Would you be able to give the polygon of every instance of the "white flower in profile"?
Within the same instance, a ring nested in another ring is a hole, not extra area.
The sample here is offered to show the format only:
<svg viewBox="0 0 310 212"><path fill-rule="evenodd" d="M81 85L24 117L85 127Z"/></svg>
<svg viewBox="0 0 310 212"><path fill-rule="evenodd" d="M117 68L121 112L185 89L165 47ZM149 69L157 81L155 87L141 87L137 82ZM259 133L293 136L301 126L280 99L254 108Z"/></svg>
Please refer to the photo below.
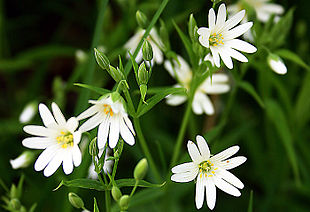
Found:
<svg viewBox="0 0 310 212"><path fill-rule="evenodd" d="M269 66L274 72L278 74L283 75L287 73L287 69L286 66L283 61L278 55L271 53L269 53L267 60Z"/></svg>
<svg viewBox="0 0 310 212"><path fill-rule="evenodd" d="M284 9L281 5L273 3L270 3L270 0L242 0L244 1L239 1L235 4L230 5L227 9L230 13L234 14L245 8L245 4L253 8L254 9L258 20L260 20L262 22L267 22L272 15L281 15L284 13ZM247 20L246 16L245 19L246 20Z"/></svg>
<svg viewBox="0 0 310 212"><path fill-rule="evenodd" d="M208 207L212 210L215 206L216 198L216 187L229 194L237 197L241 195L240 191L238 189L242 189L244 186L242 182L235 176L231 173L227 171L240 165L246 161L246 157L241 156L230 158L233 155L239 150L239 146L233 146L213 156L210 155L210 151L206 141L202 136L197 136L196 139L198 147L191 141L188 141L187 148L192 161L178 165L172 168L173 175L171 176L171 180L175 182L189 182L196 179L196 191L195 200L197 209L200 209L203 205L204 197L206 192L206 199Z"/></svg>
<svg viewBox="0 0 310 212"><path fill-rule="evenodd" d="M126 143L130 145L134 145L135 141L134 137L135 133L133 126L125 110L121 99L113 102L110 94L98 100L89 100L89 104L90 103L94 105L92 106L78 116L77 119L80 120L90 117L92 117L82 124L79 129L80 131L85 132L91 130L99 125L98 132L98 148L103 149L108 139L109 148L113 148L117 145L120 135Z"/></svg>
<svg viewBox="0 0 310 212"><path fill-rule="evenodd" d="M244 9L226 21L226 8L224 4L221 4L218 11L217 18L213 8L210 9L208 19L209 24L209 28L203 27L199 28L197 32L199 35L199 42L205 47L210 49L216 66L220 68L220 57L224 63L229 69L233 69L233 63L231 58L234 58L241 62L248 62L248 59L242 54L238 51L249 53L254 53L257 49L252 45L246 42L236 38L240 36L250 29L254 23L248 22L235 27L243 18L245 14Z"/></svg>
<svg viewBox="0 0 310 212"><path fill-rule="evenodd" d="M229 80L227 75L222 73L217 73L212 75L212 82L210 77L206 78L206 79L197 89L195 93L193 101L192 106L194 113L200 115L204 113L211 116L215 112L214 107L210 99L207 94L220 94L228 92L230 89L228 82ZM177 79L179 83L174 87L183 87L189 90L192 78L192 71L187 63L181 56L177 56L178 61L173 60L173 66L169 60L165 61L164 66L171 76ZM169 95L166 99L167 104L175 106L179 105L183 103L187 100L187 96L183 95Z"/></svg>
<svg viewBox="0 0 310 212"><path fill-rule="evenodd" d="M110 155L111 157L111 152L112 152L110 148L107 148L106 151L105 158L104 156L104 161L103 170L105 174L113 172L112 171L112 169L114 162L113 160L107 160ZM93 179L97 179L98 177L97 173L95 171L95 167L94 163L92 163L89 168L88 177L89 178ZM99 149L98 157L100 158L102 155L104 151L104 149ZM96 162L98 162L97 160L96 158Z"/></svg>
<svg viewBox="0 0 310 212"><path fill-rule="evenodd" d="M160 48L161 47L163 47L163 44L160 38L157 33L155 28L153 28L150 32L146 39L148 40L152 47L153 51L153 54L152 65L154 62L158 64L162 64L163 60L163 54ZM130 38L124 46L127 50L129 50L131 54L133 54L143 36L145 32L146 31L142 29L138 29L138 30L134 36ZM141 48L138 53L136 58L136 62L139 63L141 62L143 58L142 47L141 45Z"/></svg>
<svg viewBox="0 0 310 212"><path fill-rule="evenodd" d="M14 159L10 160L10 163L13 169L25 168L28 167L33 160L34 158L34 153L30 151L24 151L21 155Z"/></svg>
<svg viewBox="0 0 310 212"><path fill-rule="evenodd" d="M33 102L28 103L24 108L22 112L19 117L20 124L21 123L26 123L31 121L35 115L36 114L38 105L37 102L33 101Z"/></svg>
<svg viewBox="0 0 310 212"><path fill-rule="evenodd" d="M76 130L78 126L78 120L74 117L70 118L67 122L63 115L56 103L52 103L52 108L53 116L50 111L42 102L39 106L39 112L43 122L44 126L29 125L24 127L24 131L35 136L33 137L25 138L22 142L24 146L33 149L44 149L36 161L34 167L36 171L40 171L44 169L44 175L47 177L51 176L58 168L62 163L64 173L68 175L68 174L72 173L74 165L76 167L80 165L81 161L81 153L78 145L80 141L81 137L81 132Z"/></svg>

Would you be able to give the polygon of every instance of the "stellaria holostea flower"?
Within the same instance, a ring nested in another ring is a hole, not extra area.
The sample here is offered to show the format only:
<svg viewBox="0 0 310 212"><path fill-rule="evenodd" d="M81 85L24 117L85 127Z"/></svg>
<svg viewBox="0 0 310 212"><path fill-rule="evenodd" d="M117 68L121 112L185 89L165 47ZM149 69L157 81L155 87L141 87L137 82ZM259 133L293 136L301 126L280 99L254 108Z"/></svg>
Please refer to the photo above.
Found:
<svg viewBox="0 0 310 212"><path fill-rule="evenodd" d="M65 174L69 174L72 173L74 165L76 167L80 165L81 161L81 153L78 145L80 141L81 137L81 132L76 130L78 126L78 120L74 117L70 118L67 122L63 115L56 103L52 103L52 108L53 116L50 111L42 102L39 106L39 112L43 122L44 126L29 125L24 127L24 131L35 136L33 137L25 138L22 142L24 146L29 148L36 149L44 149L36 161L34 167L36 171L40 171L44 169L44 175L47 177L52 175L58 168L62 164Z"/></svg>
<svg viewBox="0 0 310 212"><path fill-rule="evenodd" d="M89 100L89 104L90 103L94 105L89 108L80 114L77 118L79 120L91 117L91 118L81 125L79 129L80 131L85 132L91 130L99 125L98 132L98 148L103 149L108 139L109 148L113 148L117 145L119 138L120 134L124 141L130 145L134 145L135 141L134 137L135 133L133 126L125 110L122 102L120 99L114 102L113 102L110 94L106 96L98 100Z"/></svg>
<svg viewBox="0 0 310 212"><path fill-rule="evenodd" d="M111 157L112 151L109 147L108 149L107 147L105 157L104 156L104 161L103 170L105 174L110 173L112 172L112 168L114 163L114 160L107 160L110 155ZM92 162L89 168L88 174L88 178L95 179L99 178L98 177L97 173L95 171L95 166ZM102 155L104 151L104 149L99 149L98 157L100 158ZM98 162L97 160L96 158L96 162Z"/></svg>
<svg viewBox="0 0 310 212"><path fill-rule="evenodd" d="M235 176L226 170L234 168L242 164L246 161L245 157L241 156L230 158L233 155L239 150L239 146L233 146L213 156L210 155L210 151L206 141L202 136L197 136L196 139L198 147L192 141L188 141L187 148L192 161L178 165L172 168L173 175L171 176L171 180L175 182L188 182L192 181L196 178L197 179L195 200L197 209L201 208L203 204L205 194L206 192L206 199L208 207L212 210L214 208L216 200L216 187L229 194L237 197L241 195L240 191L238 189L242 189L244 186L242 182Z"/></svg>
<svg viewBox="0 0 310 212"><path fill-rule="evenodd" d="M215 112L214 107L210 99L207 94L220 94L228 92L230 88L228 81L229 80L227 75L223 73L217 73L212 75L212 84L209 76L196 90L193 101L192 106L194 113L199 115L204 113L211 116ZM170 75L178 80L180 84L175 85L175 87L183 87L189 89L191 83L192 77L192 71L187 63L181 56L177 56L178 62L174 60L172 65L170 61L165 61L164 66L170 74ZM166 100L167 104L174 106L179 105L183 103L187 100L187 96L177 95L169 95Z"/></svg>
<svg viewBox="0 0 310 212"><path fill-rule="evenodd" d="M148 37L147 38L147 39L151 45L153 50L153 54L152 65L154 61L156 64L161 64L163 61L163 54L159 46L163 47L163 44L155 29L153 28L150 32ZM128 50L129 50L131 54L133 54L143 36L145 32L145 30L141 29L139 29L134 36L130 38L127 42L124 47ZM143 57L142 50L142 45L140 49L136 58L136 62L139 63L142 61Z"/></svg>
<svg viewBox="0 0 310 212"><path fill-rule="evenodd" d="M234 58L241 62L248 62L248 59L242 54L238 51L249 53L254 53L257 49L252 45L246 42L236 38L240 36L250 29L254 23L248 22L235 27L243 18L245 14L244 9L226 21L226 8L224 4L221 4L218 11L217 18L213 8L210 9L208 19L209 24L209 28L203 27L199 28L197 32L199 35L199 41L203 47L210 48L216 67L220 67L220 56L227 68L232 69L233 67L233 63L231 58Z"/></svg>

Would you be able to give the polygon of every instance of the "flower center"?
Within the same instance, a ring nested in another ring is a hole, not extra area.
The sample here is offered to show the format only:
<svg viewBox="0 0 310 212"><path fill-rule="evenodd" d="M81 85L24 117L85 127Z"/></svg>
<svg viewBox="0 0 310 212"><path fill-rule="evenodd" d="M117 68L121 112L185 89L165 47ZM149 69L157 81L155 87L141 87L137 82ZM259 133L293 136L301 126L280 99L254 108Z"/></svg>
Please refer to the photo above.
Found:
<svg viewBox="0 0 310 212"><path fill-rule="evenodd" d="M205 177L210 177L214 176L211 174L215 174L215 171L213 171L218 169L219 168L214 168L214 164L209 161L211 160L206 160L208 161L204 161L200 163L198 167L199 167L200 179L204 173L205 175Z"/></svg>
<svg viewBox="0 0 310 212"><path fill-rule="evenodd" d="M106 115L110 114L110 116L114 116L112 115L114 114L112 109L110 105L106 104L104 104L103 107L103 111Z"/></svg>
<svg viewBox="0 0 310 212"><path fill-rule="evenodd" d="M218 44L222 44L223 46L224 42L223 44L223 39L224 39L221 33L218 34L214 33L211 35L210 35L209 39L210 45L215 46L220 45Z"/></svg>
<svg viewBox="0 0 310 212"><path fill-rule="evenodd" d="M72 133L68 132L66 133L62 131L61 130L61 135L57 137L56 138L57 142L62 145L60 146L65 149L69 146L73 147L74 142L73 141L73 137Z"/></svg>

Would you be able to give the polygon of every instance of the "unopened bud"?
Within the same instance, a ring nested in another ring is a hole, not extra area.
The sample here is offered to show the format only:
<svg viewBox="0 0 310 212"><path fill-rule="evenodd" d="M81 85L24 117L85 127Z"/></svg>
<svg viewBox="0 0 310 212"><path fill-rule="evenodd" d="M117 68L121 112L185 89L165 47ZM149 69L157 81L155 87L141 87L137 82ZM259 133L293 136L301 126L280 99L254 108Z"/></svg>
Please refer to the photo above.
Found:
<svg viewBox="0 0 310 212"><path fill-rule="evenodd" d="M75 54L76 59L78 63L82 63L86 61L88 57L88 56L84 51L79 49L79 50L76 51Z"/></svg>
<svg viewBox="0 0 310 212"><path fill-rule="evenodd" d="M25 168L27 167L33 162L34 158L34 153L30 151L24 151L21 155L16 158L17 159L10 160L10 163L13 169Z"/></svg>
<svg viewBox="0 0 310 212"><path fill-rule="evenodd" d="M283 61L278 55L271 53L269 53L267 60L269 66L275 73L280 74L282 75L287 73L287 69Z"/></svg>
<svg viewBox="0 0 310 212"><path fill-rule="evenodd" d="M134 178L137 180L142 180L145 176L147 172L148 168L148 163L146 159L144 158L140 160L136 166L134 170Z"/></svg>
<svg viewBox="0 0 310 212"><path fill-rule="evenodd" d="M140 92L142 99L142 100L145 104L145 98L147 91L147 85L145 84L141 84L139 87Z"/></svg>
<svg viewBox="0 0 310 212"><path fill-rule="evenodd" d="M128 195L123 195L120 199L119 201L119 205L122 210L123 210L126 209L124 210L128 209L130 198Z"/></svg>
<svg viewBox="0 0 310 212"><path fill-rule="evenodd" d="M9 207L13 209L14 210L19 210L21 206L21 204L19 200L15 198L14 198L12 199L11 199L9 203Z"/></svg>
<svg viewBox="0 0 310 212"><path fill-rule="evenodd" d="M142 62L139 67L138 72L138 81L140 85L143 84L147 84L148 80L148 73L146 69L145 63L143 62Z"/></svg>
<svg viewBox="0 0 310 212"><path fill-rule="evenodd" d="M19 199L20 195L18 190L16 186L13 184L12 185L10 191L10 198L12 199L16 198Z"/></svg>
<svg viewBox="0 0 310 212"><path fill-rule="evenodd" d="M76 194L72 192L71 191L68 195L69 200L72 206L79 209L80 208L84 208L84 203L82 199Z"/></svg>
<svg viewBox="0 0 310 212"><path fill-rule="evenodd" d="M95 157L96 156L98 155L99 151L97 147L97 137L96 137L90 142L89 147L89 153L90 155Z"/></svg>
<svg viewBox="0 0 310 212"><path fill-rule="evenodd" d="M197 41L198 37L197 31L198 29L196 21L193 15L194 14L191 14L189 20L188 25L188 29L189 35L192 41L192 42Z"/></svg>
<svg viewBox="0 0 310 212"><path fill-rule="evenodd" d="M114 68L114 67L110 65L109 67L111 68L107 69L111 77L117 82L121 81L121 80L125 79L124 75L120 70L119 68Z"/></svg>
<svg viewBox="0 0 310 212"><path fill-rule="evenodd" d="M120 199L122 196L122 194L120 190L117 186L113 186L111 192L113 199L116 201L120 200Z"/></svg>
<svg viewBox="0 0 310 212"><path fill-rule="evenodd" d="M109 60L103 52L95 48L94 49L95 53L95 57L98 64L101 68L105 70L109 70L110 63Z"/></svg>
<svg viewBox="0 0 310 212"><path fill-rule="evenodd" d="M147 61L151 61L153 58L153 50L151 45L148 40L145 39L143 44L142 51L143 55L143 59Z"/></svg>
<svg viewBox="0 0 310 212"><path fill-rule="evenodd" d="M26 123L32 120L36 113L38 108L38 103L35 101L31 101L33 102L28 103L24 108L22 112L19 117L19 121L22 123Z"/></svg>
<svg viewBox="0 0 310 212"><path fill-rule="evenodd" d="M136 12L136 20L140 28L141 27L142 29L146 29L148 26L148 20L145 14L139 10Z"/></svg>
<svg viewBox="0 0 310 212"><path fill-rule="evenodd" d="M27 212L27 209L23 206L22 206L19 211L20 212Z"/></svg>

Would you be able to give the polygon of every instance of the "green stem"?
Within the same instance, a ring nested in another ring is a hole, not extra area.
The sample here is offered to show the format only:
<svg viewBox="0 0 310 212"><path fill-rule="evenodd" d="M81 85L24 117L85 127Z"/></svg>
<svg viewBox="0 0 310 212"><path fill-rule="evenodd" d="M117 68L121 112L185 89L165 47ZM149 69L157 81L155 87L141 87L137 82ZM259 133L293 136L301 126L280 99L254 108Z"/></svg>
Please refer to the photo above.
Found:
<svg viewBox="0 0 310 212"><path fill-rule="evenodd" d="M130 197L134 196L132 195L134 194L139 182L139 180L136 180L135 184L131 192Z"/></svg>
<svg viewBox="0 0 310 212"><path fill-rule="evenodd" d="M105 191L105 196L106 208L106 212L110 212L111 210L111 204L110 191L108 190Z"/></svg>
<svg viewBox="0 0 310 212"><path fill-rule="evenodd" d="M150 168L153 173L155 177L158 182L161 181L161 177L159 172L156 167L153 159L151 155L145 139L141 129L140 122L139 118L135 118L133 119L136 132L143 151L147 159L150 166Z"/></svg>

